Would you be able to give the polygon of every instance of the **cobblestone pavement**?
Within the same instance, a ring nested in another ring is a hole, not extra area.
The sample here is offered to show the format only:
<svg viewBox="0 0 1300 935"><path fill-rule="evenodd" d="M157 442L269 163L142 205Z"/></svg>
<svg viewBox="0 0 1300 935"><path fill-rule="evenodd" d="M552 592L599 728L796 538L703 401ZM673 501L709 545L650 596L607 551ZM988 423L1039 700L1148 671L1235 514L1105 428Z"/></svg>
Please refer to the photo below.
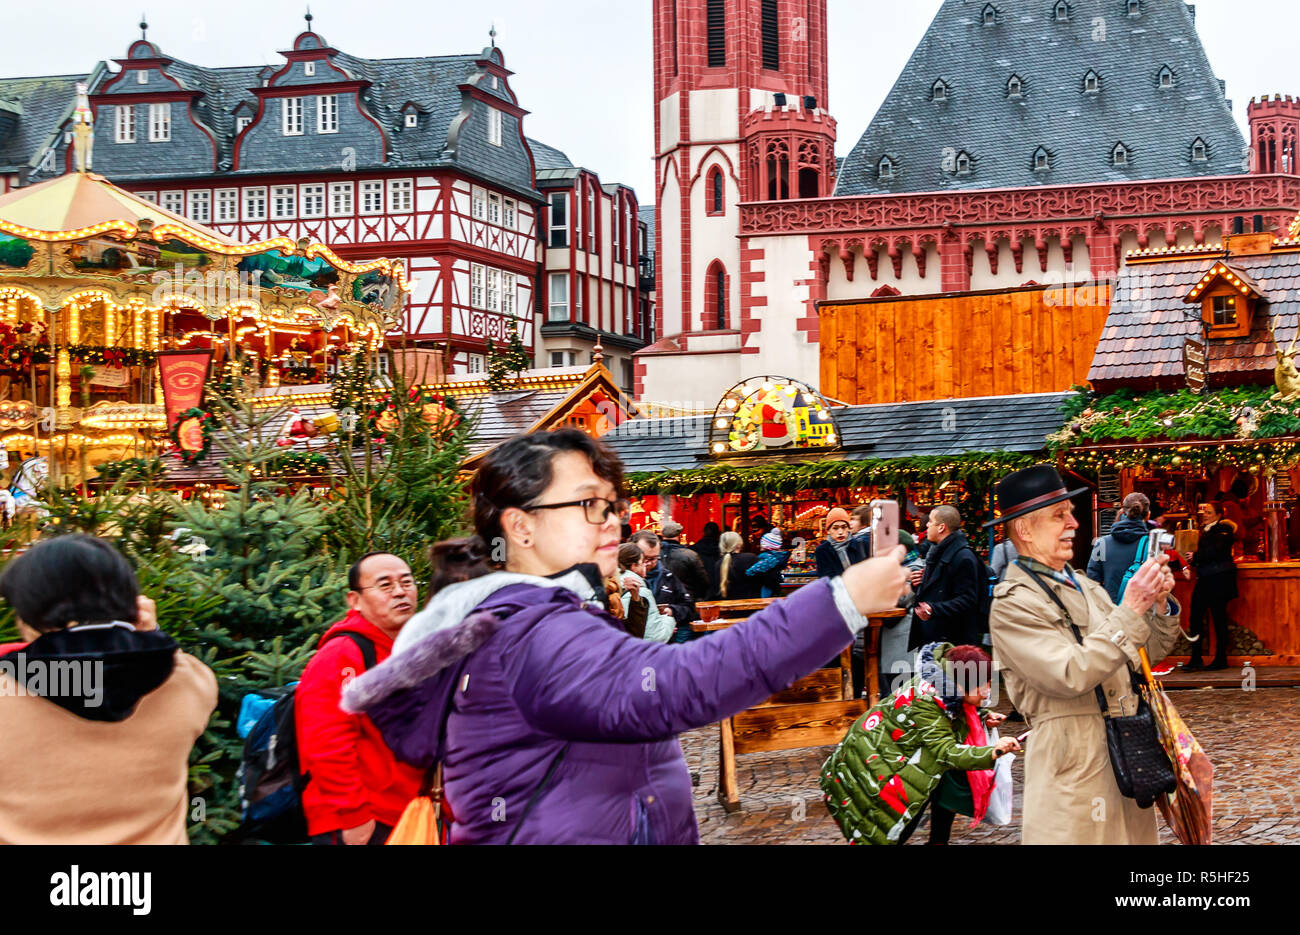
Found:
<svg viewBox="0 0 1300 935"><path fill-rule="evenodd" d="M1296 807L1300 789L1300 688L1265 688L1252 692L1224 689L1171 691L1170 697L1215 764L1214 837L1215 844L1300 844L1300 820ZM816 776L831 747L743 755L736 759L742 808L729 815L717 801L718 729L714 726L681 735L682 748L696 784L695 808L703 844L845 844L841 834L823 806ZM1016 781L1014 819L1009 826L968 828L969 820L959 816L953 827L952 844L1019 844L1023 772L1020 758L1012 765ZM908 844L923 844L928 836L928 816ZM1176 843L1161 818L1161 843Z"/></svg>

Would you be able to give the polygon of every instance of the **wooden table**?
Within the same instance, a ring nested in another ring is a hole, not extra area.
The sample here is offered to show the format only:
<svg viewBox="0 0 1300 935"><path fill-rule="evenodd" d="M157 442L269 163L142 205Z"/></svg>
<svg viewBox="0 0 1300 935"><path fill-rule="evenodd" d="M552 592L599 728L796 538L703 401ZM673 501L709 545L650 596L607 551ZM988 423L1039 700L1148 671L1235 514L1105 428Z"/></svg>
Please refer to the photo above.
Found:
<svg viewBox="0 0 1300 935"><path fill-rule="evenodd" d="M752 708L720 722L720 774L718 799L727 811L734 811L740 808L735 757L740 754L821 746L840 741L853 722L879 699L878 665L880 633L884 620L900 617L905 612L897 610L869 617L870 625L864 660L868 699L853 698L851 667L851 646L845 647L836 664L822 667ZM693 632L707 633L725 629L745 620L751 612L760 610L779 598L697 603L697 608L717 609L721 615L715 620L691 622Z"/></svg>

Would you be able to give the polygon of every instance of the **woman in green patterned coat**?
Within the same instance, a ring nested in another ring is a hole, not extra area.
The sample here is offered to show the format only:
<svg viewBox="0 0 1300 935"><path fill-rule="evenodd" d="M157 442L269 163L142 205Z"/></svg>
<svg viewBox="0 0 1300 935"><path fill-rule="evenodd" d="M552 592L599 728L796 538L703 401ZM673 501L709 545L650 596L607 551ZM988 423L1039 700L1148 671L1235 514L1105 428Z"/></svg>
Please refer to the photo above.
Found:
<svg viewBox="0 0 1300 935"><path fill-rule="evenodd" d="M956 811L982 820L992 789L994 760L1006 753L1021 749L1015 738L1004 738L995 746L986 745L985 725L996 726L1005 716L985 711L992 670L991 658L979 647L930 642L918 650L918 674L901 689L883 699L857 720L822 768L820 781L828 809L851 844L903 844L919 824L928 802L943 782L932 808L932 843L944 843Z"/></svg>

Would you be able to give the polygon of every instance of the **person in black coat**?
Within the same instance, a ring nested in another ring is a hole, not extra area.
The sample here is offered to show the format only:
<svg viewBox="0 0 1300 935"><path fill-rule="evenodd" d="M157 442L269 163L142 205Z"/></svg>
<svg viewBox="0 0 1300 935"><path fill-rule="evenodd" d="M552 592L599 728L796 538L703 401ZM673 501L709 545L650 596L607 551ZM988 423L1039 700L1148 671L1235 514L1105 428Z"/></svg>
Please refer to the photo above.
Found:
<svg viewBox="0 0 1300 935"><path fill-rule="evenodd" d="M868 557L868 538L853 538L850 533L850 516L844 509L836 507L830 510L826 518L827 538L818 545L814 553L816 573L819 578L840 576L850 566Z"/></svg>
<svg viewBox="0 0 1300 935"><path fill-rule="evenodd" d="M719 566L721 560L720 539L722 533L719 525L714 522L707 522L704 527L700 538L691 548L700 558L709 577L710 587L707 599L714 600L718 599L720 585Z"/></svg>
<svg viewBox="0 0 1300 935"><path fill-rule="evenodd" d="M683 583L661 559L661 541L654 532L642 530L633 534L631 541L641 549L647 560L647 585L651 591L660 612L672 613L677 628L670 642L677 643L686 642L696 635L690 630L690 623L696 619L695 601Z"/></svg>
<svg viewBox="0 0 1300 935"><path fill-rule="evenodd" d="M744 539L735 531L727 531L720 538L720 547L721 557L719 566L720 586L720 597L724 600L754 599L760 596L761 583L755 578L744 573L757 561L758 556L754 553L742 551Z"/></svg>
<svg viewBox="0 0 1300 935"><path fill-rule="evenodd" d="M1236 531L1234 524L1223 517L1222 505L1217 502L1205 502L1198 507L1203 526L1196 551L1189 558L1197 576L1191 600L1189 623L1190 635L1202 638L1192 642L1192 653L1188 663L1182 667L1187 670L1220 670L1226 668L1229 639L1227 604L1238 596L1237 572L1232 552ZM1203 639L1206 614L1212 618L1215 632L1215 655L1209 666L1203 663Z"/></svg>
<svg viewBox="0 0 1300 935"><path fill-rule="evenodd" d="M914 597L914 613L908 648L913 650L931 642L942 641L958 645L975 643L973 617L978 605L980 588L983 582L979 560L960 528L961 518L957 508L945 505L931 511L925 537L931 543Z"/></svg>

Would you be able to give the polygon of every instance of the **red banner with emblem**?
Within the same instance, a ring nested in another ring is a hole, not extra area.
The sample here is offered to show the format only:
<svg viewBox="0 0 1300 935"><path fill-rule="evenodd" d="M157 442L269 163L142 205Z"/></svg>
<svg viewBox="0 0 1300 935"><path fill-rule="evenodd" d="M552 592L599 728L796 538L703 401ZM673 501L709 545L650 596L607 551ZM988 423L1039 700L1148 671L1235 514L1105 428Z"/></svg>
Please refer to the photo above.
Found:
<svg viewBox="0 0 1300 935"><path fill-rule="evenodd" d="M162 351L157 354L157 358L166 411L168 429L173 427L179 414L201 405L213 354L211 349L197 350L184 350Z"/></svg>

